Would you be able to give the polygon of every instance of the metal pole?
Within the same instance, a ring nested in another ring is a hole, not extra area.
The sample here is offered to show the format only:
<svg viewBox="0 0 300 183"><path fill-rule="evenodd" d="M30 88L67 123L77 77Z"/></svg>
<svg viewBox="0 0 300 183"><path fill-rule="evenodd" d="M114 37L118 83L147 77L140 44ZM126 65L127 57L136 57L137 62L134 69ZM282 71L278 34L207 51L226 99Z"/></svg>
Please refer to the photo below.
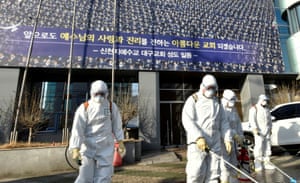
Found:
<svg viewBox="0 0 300 183"><path fill-rule="evenodd" d="M35 36L35 33L37 28L38 18L39 18L42 1L42 0L39 1L38 10L35 19L34 25L29 47L27 55L26 63L25 68L23 75L18 101L16 112L16 116L15 117L13 133L11 139L12 137L14 144L17 140L16 135L17 134L16 129L17 131L17 126L20 109L22 101L24 91L25 83L27 75L29 65L30 61L30 59L32 52L33 44Z"/></svg>
<svg viewBox="0 0 300 183"><path fill-rule="evenodd" d="M287 173L280 169L280 168L270 161L268 163L276 169L281 173L288 178L289 178L290 182L291 183L297 183L297 181L292 177L287 174ZM262 160L261 163L264 163Z"/></svg>
<svg viewBox="0 0 300 183"><path fill-rule="evenodd" d="M114 94L114 89L115 73L115 55L116 39L117 41L116 34L116 26L117 10L117 0L114 0L114 8L113 15L114 13L113 20L113 36L114 34L112 49L112 73L111 80L112 78L111 89L111 102L113 102Z"/></svg>
<svg viewBox="0 0 300 183"><path fill-rule="evenodd" d="M76 12L76 8L77 0L74 0L73 12L72 27L71 39L70 43L69 58L69 68L68 72L67 89L66 99L65 116L65 124L63 138L63 142L67 142L68 138L68 118L69 107L70 89L71 76L72 68L73 51L74 43L74 39L73 39L75 31Z"/></svg>
<svg viewBox="0 0 300 183"><path fill-rule="evenodd" d="M253 178L244 172L233 165L226 160L221 156L212 151L208 150L208 152L209 152L216 157L221 160L222 160L229 166L235 170L243 175L249 179L253 182L256 183L260 183Z"/></svg>

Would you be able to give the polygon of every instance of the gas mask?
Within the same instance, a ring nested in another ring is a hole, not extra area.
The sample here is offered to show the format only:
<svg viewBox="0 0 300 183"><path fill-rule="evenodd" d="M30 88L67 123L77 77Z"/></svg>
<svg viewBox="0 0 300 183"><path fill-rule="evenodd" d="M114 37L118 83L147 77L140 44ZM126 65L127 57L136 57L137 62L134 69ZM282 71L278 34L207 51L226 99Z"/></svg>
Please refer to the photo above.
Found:
<svg viewBox="0 0 300 183"><path fill-rule="evenodd" d="M205 89L204 96L208 98L211 98L215 95L216 91L215 89Z"/></svg>
<svg viewBox="0 0 300 183"><path fill-rule="evenodd" d="M235 101L231 100L229 101L228 101L227 105L229 108L233 108L235 105Z"/></svg>
<svg viewBox="0 0 300 183"><path fill-rule="evenodd" d="M268 105L268 101L266 100L265 100L261 102L261 106L266 107Z"/></svg>
<svg viewBox="0 0 300 183"><path fill-rule="evenodd" d="M93 101L95 101L97 103L102 103L105 99L105 95L107 94L103 92L99 92L94 94Z"/></svg>
<svg viewBox="0 0 300 183"><path fill-rule="evenodd" d="M94 98L93 96L93 101L95 101L97 103L102 103L103 102L105 98L102 96L95 96Z"/></svg>

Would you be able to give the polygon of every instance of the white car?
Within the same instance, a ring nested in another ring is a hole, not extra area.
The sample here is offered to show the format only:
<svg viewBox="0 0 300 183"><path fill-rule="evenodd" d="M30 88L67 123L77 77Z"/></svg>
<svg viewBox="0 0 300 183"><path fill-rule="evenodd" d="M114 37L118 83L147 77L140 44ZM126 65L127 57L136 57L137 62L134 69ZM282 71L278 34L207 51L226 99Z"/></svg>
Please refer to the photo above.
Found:
<svg viewBox="0 0 300 183"><path fill-rule="evenodd" d="M271 142L272 146L277 146L296 145L300 144L300 101L298 102L294 102L281 104L276 106L272 109L271 108L272 124L272 131ZM254 143L253 132L252 134L250 123L248 122L242 122L242 126L246 140L248 145L253 145ZM299 148L300 150L300 145Z"/></svg>

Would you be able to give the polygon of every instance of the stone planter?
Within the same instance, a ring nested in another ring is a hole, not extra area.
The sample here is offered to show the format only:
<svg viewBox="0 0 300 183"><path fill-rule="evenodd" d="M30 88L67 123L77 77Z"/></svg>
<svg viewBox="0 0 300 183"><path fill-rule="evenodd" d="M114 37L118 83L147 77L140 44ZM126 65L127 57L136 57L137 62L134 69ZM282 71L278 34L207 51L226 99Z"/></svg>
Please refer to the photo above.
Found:
<svg viewBox="0 0 300 183"><path fill-rule="evenodd" d="M22 177L28 177L37 176L48 175L52 173L65 171L69 171L73 170L67 163L65 156L65 147L40 147L38 148L19 148L4 150L0 150L0 160L1 164L0 169L0 179Z"/></svg>
<svg viewBox="0 0 300 183"><path fill-rule="evenodd" d="M141 145L142 140L130 139L125 139L124 142L124 144L126 148L126 154L123 158L124 165L125 164L132 164L136 162L141 160L141 150L142 152Z"/></svg>

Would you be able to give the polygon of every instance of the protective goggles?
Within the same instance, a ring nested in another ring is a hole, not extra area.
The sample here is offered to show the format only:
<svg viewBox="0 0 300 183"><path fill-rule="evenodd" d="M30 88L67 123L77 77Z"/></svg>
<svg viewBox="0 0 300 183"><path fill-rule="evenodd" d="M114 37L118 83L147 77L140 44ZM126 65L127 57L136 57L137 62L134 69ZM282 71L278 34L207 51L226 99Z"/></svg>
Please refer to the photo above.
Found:
<svg viewBox="0 0 300 183"><path fill-rule="evenodd" d="M93 95L97 96L105 96L106 93L104 92L98 92Z"/></svg>
<svg viewBox="0 0 300 183"><path fill-rule="evenodd" d="M204 86L206 90L215 90L216 92L217 88L217 87L213 85L209 86Z"/></svg>
<svg viewBox="0 0 300 183"><path fill-rule="evenodd" d="M263 102L266 102L267 104L271 101L267 100L263 100Z"/></svg>
<svg viewBox="0 0 300 183"><path fill-rule="evenodd" d="M238 99L235 97L233 97L229 99L225 97L222 97L228 101L233 102L234 102Z"/></svg>

